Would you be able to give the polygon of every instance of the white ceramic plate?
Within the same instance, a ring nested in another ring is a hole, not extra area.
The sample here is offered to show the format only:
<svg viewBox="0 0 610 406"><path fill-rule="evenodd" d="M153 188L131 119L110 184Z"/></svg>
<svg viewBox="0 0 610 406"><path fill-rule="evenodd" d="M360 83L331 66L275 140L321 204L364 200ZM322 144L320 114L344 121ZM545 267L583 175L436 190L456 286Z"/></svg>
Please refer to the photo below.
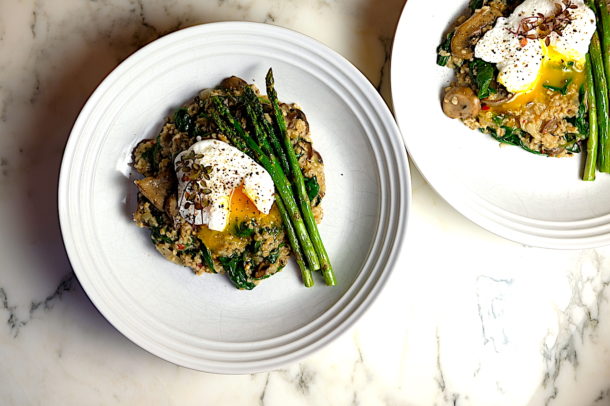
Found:
<svg viewBox="0 0 610 406"><path fill-rule="evenodd" d="M440 103L442 90L453 79L453 70L436 65L436 47L452 22L467 9L468 0L449 2L443 0L409 0L404 9L398 27L393 47L392 66L392 90L395 113L411 158L432 187L453 206L472 221L503 237L529 245L553 248L586 248L610 244L610 176L599 173L595 182L581 182L582 155L560 159L537 156L511 146L500 147L490 136L470 130L457 120L451 120L443 114Z"/></svg>
<svg viewBox="0 0 610 406"><path fill-rule="evenodd" d="M410 196L410 181L406 156L396 125L385 103L362 74L343 58L316 41L297 33L269 25L231 22L192 27L161 38L131 56L106 78L84 107L72 131L63 160L59 190L59 212L65 244L78 279L97 308L121 332L143 348L171 362L196 369L222 373L247 373L271 369L294 361L323 346L351 325L376 298L392 267L405 230ZM297 267L292 262L280 273L267 280L252 291L238 291L221 275L194 276L189 270L166 261L155 250L146 231L136 227L131 218L136 193L129 164L131 150L139 140L156 136L166 116L204 88L215 86L222 79L233 74L262 85L267 68L273 67L280 100L300 103L309 120L315 145L325 160L328 191L323 203L325 218L320 229L336 272L338 287L326 287L318 274L315 288L303 288Z"/></svg>

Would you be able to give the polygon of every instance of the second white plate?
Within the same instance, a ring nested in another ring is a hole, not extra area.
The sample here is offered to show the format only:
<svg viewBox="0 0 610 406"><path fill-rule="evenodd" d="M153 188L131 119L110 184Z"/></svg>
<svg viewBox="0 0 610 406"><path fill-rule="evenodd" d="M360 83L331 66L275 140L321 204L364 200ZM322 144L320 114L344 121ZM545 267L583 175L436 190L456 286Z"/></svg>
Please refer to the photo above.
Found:
<svg viewBox="0 0 610 406"><path fill-rule="evenodd" d="M561 159L537 156L511 146L500 147L499 143L487 135L468 129L460 121L450 119L443 114L440 104L442 89L450 83L454 75L452 70L436 65L436 48L447 29L458 16L466 11L468 1L448 2L442 0L408 0L399 23L393 47L392 66L392 90L395 113L410 155L422 174L437 192L459 211L474 222L503 237L529 245L552 248L586 248L610 244L610 175L599 173L595 182L581 181L582 156Z"/></svg>

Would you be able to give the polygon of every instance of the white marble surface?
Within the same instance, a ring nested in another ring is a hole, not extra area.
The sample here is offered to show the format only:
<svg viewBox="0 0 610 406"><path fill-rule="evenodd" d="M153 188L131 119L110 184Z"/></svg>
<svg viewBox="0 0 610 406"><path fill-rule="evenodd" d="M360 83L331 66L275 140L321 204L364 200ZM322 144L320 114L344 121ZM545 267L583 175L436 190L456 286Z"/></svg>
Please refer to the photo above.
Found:
<svg viewBox="0 0 610 406"><path fill-rule="evenodd" d="M0 0L0 225L2 232L0 259L0 403L4 405L54 404L69 405L97 404L342 405L610 405L610 308L607 298L610 279L610 248L563 252L520 246L488 233L453 211L413 170L413 210L402 261L377 304L348 332L317 354L285 369L248 376L225 376L202 373L174 366L136 347L108 324L90 303L72 273L61 242L56 212L56 182L62 150L78 111L97 84L123 59L149 41L182 27L214 21L237 20L261 21L292 28L317 38L350 59L389 99L388 64L392 33L405 0L202 0L178 1L70 0L55 2Z"/></svg>

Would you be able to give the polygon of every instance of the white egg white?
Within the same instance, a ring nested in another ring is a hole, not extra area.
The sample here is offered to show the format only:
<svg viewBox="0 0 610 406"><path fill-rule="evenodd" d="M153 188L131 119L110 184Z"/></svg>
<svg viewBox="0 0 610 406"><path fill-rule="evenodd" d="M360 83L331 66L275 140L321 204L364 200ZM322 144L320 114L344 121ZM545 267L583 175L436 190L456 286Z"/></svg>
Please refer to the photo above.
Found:
<svg viewBox="0 0 610 406"><path fill-rule="evenodd" d="M564 4L559 0L526 0L514 10L508 18L499 17L493 29L487 32L478 42L475 48L475 56L488 62L495 63L499 71L498 82L504 85L508 91L515 93L528 91L534 86L538 78L546 48L545 39L528 39L524 42L522 37L515 34L519 29L521 22L526 18L542 15L547 17L553 14L557 4ZM575 6L569 10L570 20L560 35L556 32L552 32L548 37L548 47L568 61L583 62L596 26L594 12L581 0L572 0L571 4Z"/></svg>
<svg viewBox="0 0 610 406"><path fill-rule="evenodd" d="M269 173L252 159L236 148L224 142L210 139L197 142L187 150L180 153L174 161L178 182L178 205L180 214L190 223L197 225L207 225L211 230L224 231L229 220L231 195L236 188L243 186L244 193L262 213L269 214L274 201L274 184ZM206 176L198 176L194 179L192 170L195 165L199 168L207 168L204 172Z"/></svg>

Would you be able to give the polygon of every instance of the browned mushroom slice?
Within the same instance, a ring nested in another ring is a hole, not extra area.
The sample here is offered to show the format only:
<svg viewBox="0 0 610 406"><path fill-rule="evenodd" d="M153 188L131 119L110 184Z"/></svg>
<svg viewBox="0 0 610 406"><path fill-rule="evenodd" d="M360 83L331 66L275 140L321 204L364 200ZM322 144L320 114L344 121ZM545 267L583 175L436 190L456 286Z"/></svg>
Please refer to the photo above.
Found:
<svg viewBox="0 0 610 406"><path fill-rule="evenodd" d="M172 186L171 182L168 178L162 177L147 177L134 182L140 191L159 211L164 211L164 206L165 200Z"/></svg>
<svg viewBox="0 0 610 406"><path fill-rule="evenodd" d="M451 51L453 55L462 59L472 59L474 56L473 47L481 36L485 28L493 24L497 18L501 15L497 9L487 6L479 9L468 19L457 28L451 42Z"/></svg>
<svg viewBox="0 0 610 406"><path fill-rule="evenodd" d="M306 130L305 130L308 134L309 130L309 124L306 117L305 113L301 110L297 108L291 108L288 112L286 116L289 128L296 128L297 122L299 120L303 121L305 125Z"/></svg>
<svg viewBox="0 0 610 406"><path fill-rule="evenodd" d="M498 90L496 94L489 95L491 96L482 100L485 104L491 107L495 107L513 101L517 95L509 92L505 91Z"/></svg>
<svg viewBox="0 0 610 406"><path fill-rule="evenodd" d="M550 133L554 132L557 128L559 124L559 123L556 118L552 118L544 123L541 128L541 130L540 130L542 134Z"/></svg>
<svg viewBox="0 0 610 406"><path fill-rule="evenodd" d="M240 78L236 76L233 76L226 78L220 83L220 87L225 89L232 90L240 90L245 86L247 85L247 82Z"/></svg>
<svg viewBox="0 0 610 406"><path fill-rule="evenodd" d="M467 119L477 116L481 108L481 104L479 99L472 89L468 87L452 87L447 90L443 99L443 110L446 115L451 118Z"/></svg>
<svg viewBox="0 0 610 406"><path fill-rule="evenodd" d="M322 164L323 162L323 160L319 152L312 148L312 152L310 157L308 158L314 162L318 162Z"/></svg>
<svg viewBox="0 0 610 406"><path fill-rule="evenodd" d="M177 202L177 198L175 194L171 194L165 199L165 203L164 205L165 211L168 215L170 218L175 219L178 215L179 214Z"/></svg>

